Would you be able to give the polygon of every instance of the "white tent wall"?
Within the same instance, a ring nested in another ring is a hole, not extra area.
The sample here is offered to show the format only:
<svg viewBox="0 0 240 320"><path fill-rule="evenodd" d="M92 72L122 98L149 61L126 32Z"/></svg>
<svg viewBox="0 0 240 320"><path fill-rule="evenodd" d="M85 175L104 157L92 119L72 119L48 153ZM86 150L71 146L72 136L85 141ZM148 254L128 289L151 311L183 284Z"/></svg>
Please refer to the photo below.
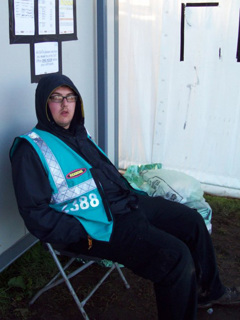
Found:
<svg viewBox="0 0 240 320"><path fill-rule="evenodd" d="M119 150L120 155L119 166L125 169L128 165L161 162L164 168L184 172L198 179L202 184L205 191L220 195L240 197L240 167L238 163L240 156L240 146L238 139L240 128L240 80L240 64L236 59L238 39L240 2L236 0L220 0L216 6L187 6L185 1L165 0L146 0L142 1L126 0L120 0L119 11L120 72L119 79L120 86L119 93L120 127ZM180 61L181 40L182 6L185 5L184 28L184 60ZM211 2L191 0L187 3L201 4Z"/></svg>
<svg viewBox="0 0 240 320"><path fill-rule="evenodd" d="M0 217L0 269L6 266L5 263L10 263L11 258L15 258L32 243L33 239L23 242L29 235L19 214L13 190L9 157L9 150L14 138L15 137L31 129L36 123L34 104L34 99L36 84L31 83L30 56L30 51L29 44L16 44L10 45L9 40L9 21L8 0L0 1L1 22L0 35L1 42L0 61L1 78L0 79L0 92L1 100L0 104L1 114L0 141L1 151L0 172L1 170L0 193L0 204L1 208ZM62 72L67 75L73 80L80 91L84 102L86 121L86 126L94 139L96 136L96 75L96 5L95 0L83 0L77 2L77 34L78 40L74 41L67 41L62 43Z"/></svg>

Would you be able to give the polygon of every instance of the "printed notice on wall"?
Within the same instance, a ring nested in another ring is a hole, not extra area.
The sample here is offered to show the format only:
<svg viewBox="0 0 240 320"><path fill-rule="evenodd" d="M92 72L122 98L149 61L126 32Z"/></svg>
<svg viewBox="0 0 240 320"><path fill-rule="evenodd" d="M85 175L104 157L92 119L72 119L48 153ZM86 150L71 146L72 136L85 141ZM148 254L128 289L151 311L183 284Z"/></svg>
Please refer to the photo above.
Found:
<svg viewBox="0 0 240 320"><path fill-rule="evenodd" d="M74 26L73 7L73 0L59 0L59 33L62 34L69 34L74 33Z"/></svg>
<svg viewBox="0 0 240 320"><path fill-rule="evenodd" d="M43 42L41 43L35 43L34 45L35 59L35 75L40 75L45 74L54 73L59 71L59 65L58 42Z"/></svg>
<svg viewBox="0 0 240 320"><path fill-rule="evenodd" d="M40 35L55 34L56 34L56 23L55 4L55 0L38 0L38 19L39 27L38 25Z"/></svg>
<svg viewBox="0 0 240 320"><path fill-rule="evenodd" d="M14 9L15 29L15 35L34 35L35 31L34 16L34 0L15 0L14 3Z"/></svg>

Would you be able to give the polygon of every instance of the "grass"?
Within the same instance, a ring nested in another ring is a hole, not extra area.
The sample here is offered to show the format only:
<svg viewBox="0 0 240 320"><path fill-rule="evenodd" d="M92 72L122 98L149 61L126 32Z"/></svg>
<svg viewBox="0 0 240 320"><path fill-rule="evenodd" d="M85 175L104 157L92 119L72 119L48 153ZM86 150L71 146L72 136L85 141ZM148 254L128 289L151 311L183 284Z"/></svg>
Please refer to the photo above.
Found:
<svg viewBox="0 0 240 320"><path fill-rule="evenodd" d="M48 252L44 250L40 243L39 242L0 274L0 320L11 319L28 319L29 313L27 306L31 296L43 286L47 282L48 282L52 275L56 273L56 267ZM240 199L236 199L226 198L208 195L205 195L205 199L211 206L214 215L220 215L227 221L233 217L237 224L240 225ZM221 232L225 232L224 227ZM64 299L61 295L61 300Z"/></svg>
<svg viewBox="0 0 240 320"><path fill-rule="evenodd" d="M24 319L24 314L27 310L21 308L21 302L30 298L37 289L42 287L54 272L56 272L56 267L48 252L44 250L40 243L38 243L34 246L0 274L0 319L5 319L9 313L13 311L21 313L23 315L18 319Z"/></svg>
<svg viewBox="0 0 240 320"><path fill-rule="evenodd" d="M214 213L218 214L222 216L229 217L234 214L237 214L240 219L240 200L235 198L228 198L215 196L209 195L205 195L205 198L206 200L210 205Z"/></svg>

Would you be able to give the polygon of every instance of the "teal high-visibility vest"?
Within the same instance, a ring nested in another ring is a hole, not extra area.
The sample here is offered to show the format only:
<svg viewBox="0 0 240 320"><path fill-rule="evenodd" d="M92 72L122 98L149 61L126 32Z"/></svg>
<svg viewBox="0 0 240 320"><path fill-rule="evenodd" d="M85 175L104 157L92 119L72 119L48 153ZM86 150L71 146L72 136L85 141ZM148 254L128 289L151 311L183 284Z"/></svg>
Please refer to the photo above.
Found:
<svg viewBox="0 0 240 320"><path fill-rule="evenodd" d="M111 213L104 197L102 197L103 191L94 173L94 168L85 160L61 140L50 133L35 128L31 131L23 135L16 139L12 151L13 153L20 137L28 140L34 148L39 156L46 171L52 190L52 196L49 206L57 211L72 215L81 222L89 236L94 239L102 241L109 241L112 233L113 222Z"/></svg>

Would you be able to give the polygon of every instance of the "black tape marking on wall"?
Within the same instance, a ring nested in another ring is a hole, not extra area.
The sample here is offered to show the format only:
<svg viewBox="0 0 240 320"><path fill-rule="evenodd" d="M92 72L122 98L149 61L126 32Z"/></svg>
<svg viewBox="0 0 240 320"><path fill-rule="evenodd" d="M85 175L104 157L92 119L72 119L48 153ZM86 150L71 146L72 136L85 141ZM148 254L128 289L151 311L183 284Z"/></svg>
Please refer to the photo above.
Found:
<svg viewBox="0 0 240 320"><path fill-rule="evenodd" d="M239 23L238 36L237 51L236 58L238 63L239 61L240 63L240 10L239 13Z"/></svg>
<svg viewBox="0 0 240 320"><path fill-rule="evenodd" d="M186 3L186 6L189 7L201 7L212 6L210 7L214 6L218 6L220 4L217 2L210 2L208 3Z"/></svg>
<svg viewBox="0 0 240 320"><path fill-rule="evenodd" d="M38 0L34 0L34 35L15 35L15 21L14 4L14 0L9 0L9 34L10 44L30 44L31 69L31 82L38 82L43 75L35 75L35 66L34 45L35 43L46 42L58 42L58 48L59 70L57 73L62 73L62 41L68 41L77 40L77 30L76 7L76 0L73 0L73 33L60 34L59 21L59 0L55 0L55 17L56 27L55 25L56 32L55 34L41 35L39 34L38 5Z"/></svg>
<svg viewBox="0 0 240 320"><path fill-rule="evenodd" d="M180 61L184 61L184 49L185 31L185 11L186 7L212 7L219 6L219 3L217 2L210 2L206 3L204 2L202 3L185 3L187 4L182 3L181 8L181 18L180 37Z"/></svg>
<svg viewBox="0 0 240 320"><path fill-rule="evenodd" d="M181 21L180 38L181 38L180 41L180 61L184 61L184 37L185 21L185 5L186 4L182 3L181 14Z"/></svg>

